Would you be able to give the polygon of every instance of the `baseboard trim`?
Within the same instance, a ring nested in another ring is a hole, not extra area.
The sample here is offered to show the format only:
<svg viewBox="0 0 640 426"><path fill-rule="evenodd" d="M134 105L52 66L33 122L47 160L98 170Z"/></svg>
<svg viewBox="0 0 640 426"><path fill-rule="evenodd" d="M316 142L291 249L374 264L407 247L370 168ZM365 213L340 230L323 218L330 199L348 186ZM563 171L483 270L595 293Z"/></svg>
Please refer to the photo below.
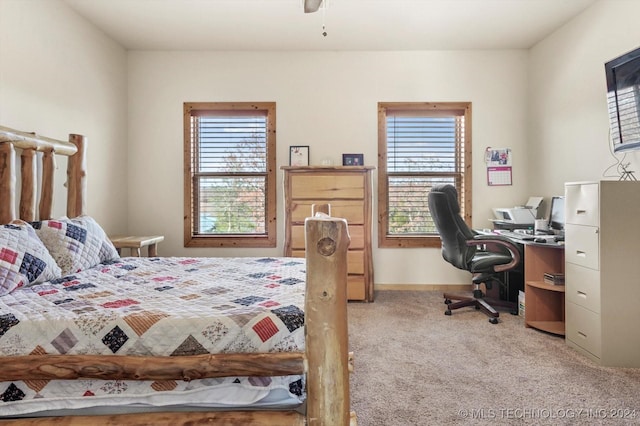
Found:
<svg viewBox="0 0 640 426"><path fill-rule="evenodd" d="M374 290L379 291L449 291L453 292L464 291L468 291L472 289L472 285L468 284L398 284L374 284Z"/></svg>

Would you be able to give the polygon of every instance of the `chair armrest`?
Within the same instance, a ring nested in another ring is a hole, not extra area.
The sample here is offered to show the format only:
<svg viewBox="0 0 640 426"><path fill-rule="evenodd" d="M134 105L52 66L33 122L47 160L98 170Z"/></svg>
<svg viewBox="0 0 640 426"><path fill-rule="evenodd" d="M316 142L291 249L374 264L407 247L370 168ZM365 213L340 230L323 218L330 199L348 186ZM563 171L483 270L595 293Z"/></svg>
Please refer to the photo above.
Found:
<svg viewBox="0 0 640 426"><path fill-rule="evenodd" d="M497 265L494 268L495 272L501 272L515 268L521 260L520 250L516 244L506 237L498 235L476 235L473 239L467 240L466 243L469 246L476 245L476 246L488 244L494 244L502 246L508 250L512 258L511 262L505 264Z"/></svg>

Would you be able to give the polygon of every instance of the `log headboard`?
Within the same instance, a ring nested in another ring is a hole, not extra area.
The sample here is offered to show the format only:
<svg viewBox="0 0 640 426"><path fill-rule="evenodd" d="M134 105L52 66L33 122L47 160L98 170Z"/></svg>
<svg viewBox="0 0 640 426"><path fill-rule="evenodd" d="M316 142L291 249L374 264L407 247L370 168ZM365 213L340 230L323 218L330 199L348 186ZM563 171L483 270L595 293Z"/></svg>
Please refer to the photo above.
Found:
<svg viewBox="0 0 640 426"><path fill-rule="evenodd" d="M0 126L0 224L8 223L17 218L28 221L51 219L54 199L54 187L55 155L69 156L67 164L67 216L75 217L85 213L86 174L85 137L81 135L71 134L68 141L63 141L40 136L33 133L23 132ZM16 178L18 174L16 168L16 150L21 150L19 214L16 215ZM42 152L41 183L37 183L37 152ZM36 210L36 197L38 185L41 193L39 204Z"/></svg>

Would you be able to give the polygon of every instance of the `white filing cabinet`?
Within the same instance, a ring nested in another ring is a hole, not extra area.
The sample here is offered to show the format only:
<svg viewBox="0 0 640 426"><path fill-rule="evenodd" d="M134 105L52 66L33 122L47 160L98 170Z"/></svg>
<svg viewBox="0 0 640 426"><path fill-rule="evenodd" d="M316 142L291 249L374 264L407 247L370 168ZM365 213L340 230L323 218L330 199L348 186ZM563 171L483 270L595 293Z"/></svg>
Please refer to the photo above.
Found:
<svg viewBox="0 0 640 426"><path fill-rule="evenodd" d="M640 367L640 266L640 182L624 181L596 181L596 182L565 183L565 239L566 341L568 345L600 364L608 366Z"/></svg>

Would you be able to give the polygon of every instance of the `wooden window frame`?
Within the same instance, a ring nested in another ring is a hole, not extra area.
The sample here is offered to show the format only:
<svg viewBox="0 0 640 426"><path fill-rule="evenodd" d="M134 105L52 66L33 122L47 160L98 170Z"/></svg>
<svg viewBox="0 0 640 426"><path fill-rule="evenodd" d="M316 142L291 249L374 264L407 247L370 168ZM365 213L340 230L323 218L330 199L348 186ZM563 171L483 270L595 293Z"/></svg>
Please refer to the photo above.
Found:
<svg viewBox="0 0 640 426"><path fill-rule="evenodd" d="M387 159L387 110L424 112L428 115L436 116L452 112L456 115L464 115L464 148L460 151L464 162L463 170L459 172L460 178L457 185L461 198L461 211L466 224L472 224L472 131L471 102L439 102L435 103L423 102L378 102L378 246L382 248L400 248L441 247L441 242L438 234L403 235L392 235L388 234L389 220L389 201Z"/></svg>
<svg viewBox="0 0 640 426"><path fill-rule="evenodd" d="M184 247L226 247L249 248L267 248L276 247L277 239L277 225L276 210L277 206L276 185L276 102L185 102L183 110L184 128ZM198 196L195 192L193 181L194 176L192 152L191 129L191 118L194 113L207 110L212 111L225 111L236 112L240 115L247 111L261 110L266 112L267 122L266 160L267 164L266 171L265 234L243 234L203 235L194 233L194 213L193 202Z"/></svg>

